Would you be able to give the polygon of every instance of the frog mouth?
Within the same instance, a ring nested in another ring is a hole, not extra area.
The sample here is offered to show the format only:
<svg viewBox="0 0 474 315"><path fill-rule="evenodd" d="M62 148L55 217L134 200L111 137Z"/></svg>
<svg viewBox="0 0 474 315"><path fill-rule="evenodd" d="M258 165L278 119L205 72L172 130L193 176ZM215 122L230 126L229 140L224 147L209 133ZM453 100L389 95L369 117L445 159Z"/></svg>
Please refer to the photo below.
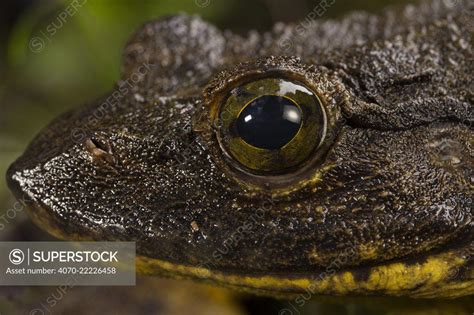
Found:
<svg viewBox="0 0 474 315"><path fill-rule="evenodd" d="M318 272L310 273L273 272L248 274L243 272L217 270L208 264L192 265L181 264L137 254L136 262L137 272L142 274L182 279L190 279L218 285L254 294L285 298L304 296L332 295L339 296L381 295L386 296L408 296L412 298L455 298L474 294L474 241L470 241L462 245L453 246L446 250L429 253L410 259L399 259L373 265L350 268L338 268L338 263L330 264ZM68 233L64 232L64 221L54 217L47 207L25 195L19 200L25 205L32 220L39 226L57 238L67 240L91 240L95 237L85 236L79 229L75 232L68 227ZM16 193L20 192L18 185L9 181L10 186Z"/></svg>
<svg viewBox="0 0 474 315"><path fill-rule="evenodd" d="M405 259L372 266L367 266L337 270L337 264L327 266L323 271L309 275L305 274L285 274L277 273L255 274L230 273L212 270L206 266L189 266L177 264L142 256L137 256L137 270L142 273L152 275L160 274L165 276L197 279L252 293L286 298L301 295L346 295L352 296L365 295L408 296L412 298L453 298L474 294L474 273L472 269L474 249L474 242L470 242L466 246L432 254L409 260Z"/></svg>

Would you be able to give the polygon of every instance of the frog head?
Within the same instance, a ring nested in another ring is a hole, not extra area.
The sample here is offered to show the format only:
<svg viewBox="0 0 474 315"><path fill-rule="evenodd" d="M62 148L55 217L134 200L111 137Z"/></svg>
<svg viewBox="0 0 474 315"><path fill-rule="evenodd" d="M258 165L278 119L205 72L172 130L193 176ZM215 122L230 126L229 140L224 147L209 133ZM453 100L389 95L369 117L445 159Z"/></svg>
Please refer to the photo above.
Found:
<svg viewBox="0 0 474 315"><path fill-rule="evenodd" d="M138 271L145 274L197 279L261 294L280 295L304 293L342 295L370 294L421 297L455 297L474 293L472 184L473 149L472 38L462 21L462 11L439 6L419 5L414 16L412 8L391 10L377 17L367 14L355 13L339 21L316 21L309 27L277 24L273 30L263 34L251 33L246 37L224 32L194 16L178 15L147 23L133 35L123 51L123 75L111 93L98 100L54 119L30 144L23 155L8 169L7 180L14 194L28 206L30 217L42 228L61 239L78 240L136 241Z"/></svg>

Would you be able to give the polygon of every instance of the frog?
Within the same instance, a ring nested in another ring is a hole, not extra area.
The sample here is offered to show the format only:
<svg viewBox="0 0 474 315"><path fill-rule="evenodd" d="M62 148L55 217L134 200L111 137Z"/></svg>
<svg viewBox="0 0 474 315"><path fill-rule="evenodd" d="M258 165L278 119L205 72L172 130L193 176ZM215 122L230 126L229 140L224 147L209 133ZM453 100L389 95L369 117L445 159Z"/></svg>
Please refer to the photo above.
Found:
<svg viewBox="0 0 474 315"><path fill-rule="evenodd" d="M58 239L97 241L135 241L139 274L199 281L259 295L278 297L296 296L301 301L317 296L378 296L424 298L454 298L474 294L473 244L473 96L472 2L431 0L387 9L380 13L354 12L336 20L319 18L332 3L328 0L318 3L302 22L290 24L276 23L271 31L251 31L245 35L222 30L194 15L176 14L146 23L131 36L123 51L122 75L110 93L90 103L62 114L43 129L7 171L7 183L14 194L25 206L32 221Z"/></svg>

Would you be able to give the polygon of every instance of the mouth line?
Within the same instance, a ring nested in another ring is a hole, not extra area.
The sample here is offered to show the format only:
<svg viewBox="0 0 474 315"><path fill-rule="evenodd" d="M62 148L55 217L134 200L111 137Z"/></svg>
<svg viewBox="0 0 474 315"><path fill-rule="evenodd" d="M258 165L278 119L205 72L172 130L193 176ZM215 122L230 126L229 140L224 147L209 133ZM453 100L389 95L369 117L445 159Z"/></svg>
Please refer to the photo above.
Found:
<svg viewBox="0 0 474 315"><path fill-rule="evenodd" d="M247 274L215 270L201 266L193 266L181 264L176 264L166 261L143 256L137 256L137 270L144 274L153 275L160 275L176 278L184 278L214 283L230 288L263 295L281 295L285 296L311 293L315 295L373 295L406 296L414 298L454 298L474 294L474 276L468 272L472 269L474 244L470 242L464 246L426 254L419 258L401 259L370 266L365 266L336 269L328 267L324 272L314 274L306 273L271 273Z"/></svg>
<svg viewBox="0 0 474 315"><path fill-rule="evenodd" d="M249 273L232 271L225 271L199 266L180 264L140 255L136 257L137 272L147 275L155 276L159 275L171 278L196 280L254 294L270 296L289 297L302 294L347 296L370 295L406 296L414 298L454 298L474 294L474 274L471 270L474 259L474 243L472 242L460 247L450 248L427 253L417 258L405 258L389 261L376 265L342 268L338 269L330 265L324 271L315 273L305 272L294 273L274 272ZM32 221L59 239L81 241L95 239L91 236L85 236L79 231L75 233L66 234L58 227L60 222L54 219L46 209L35 202L27 208Z"/></svg>
<svg viewBox="0 0 474 315"><path fill-rule="evenodd" d="M382 262L352 267L340 267L331 264L325 268L312 272L251 272L210 268L206 265L196 266L173 262L145 256L137 255L137 272L150 275L161 275L174 278L186 278L213 283L247 292L268 295L291 295L307 292L317 295L377 295L406 296L423 298L442 297L450 298L474 294L474 274L471 269L474 262L474 241L468 238L463 244L453 241L440 248L421 254L417 257L404 257ZM56 217L47 207L23 190L18 182L14 180L12 166L7 173L7 182L9 187L24 206L33 222L57 238L67 240L88 240L95 239L93 235L82 230L69 225L67 234L62 227L68 224L64 219Z"/></svg>

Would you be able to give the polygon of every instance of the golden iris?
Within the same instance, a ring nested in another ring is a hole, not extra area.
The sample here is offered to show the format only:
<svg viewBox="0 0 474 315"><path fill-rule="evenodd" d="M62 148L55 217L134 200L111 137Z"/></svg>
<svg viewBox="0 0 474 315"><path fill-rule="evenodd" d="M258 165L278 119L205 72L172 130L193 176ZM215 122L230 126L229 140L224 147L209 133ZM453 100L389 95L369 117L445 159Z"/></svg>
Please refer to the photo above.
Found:
<svg viewBox="0 0 474 315"><path fill-rule="evenodd" d="M326 117L324 109L317 95L301 83L279 78L266 78L247 83L232 89L224 103L220 106L219 113L215 122L215 127L220 145L237 167L244 169L252 173L261 174L280 174L288 172L304 163L318 147L321 143L324 137L326 129Z"/></svg>

